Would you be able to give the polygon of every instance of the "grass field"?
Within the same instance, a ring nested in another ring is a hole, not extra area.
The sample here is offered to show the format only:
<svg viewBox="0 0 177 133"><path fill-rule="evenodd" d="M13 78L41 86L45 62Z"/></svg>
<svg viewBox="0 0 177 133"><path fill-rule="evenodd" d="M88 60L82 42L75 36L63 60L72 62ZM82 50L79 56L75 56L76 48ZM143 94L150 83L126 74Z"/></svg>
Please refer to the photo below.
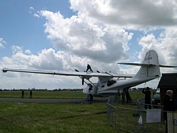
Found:
<svg viewBox="0 0 177 133"><path fill-rule="evenodd" d="M66 99L73 98L78 98L82 99L87 97L86 96L82 91L32 91L32 97L35 98L68 98ZM1 91L0 93L0 97L7 98L20 98L22 96L22 92L20 91ZM29 98L30 96L30 92L31 91L28 90L24 91L24 96L25 98Z"/></svg>
<svg viewBox="0 0 177 133"><path fill-rule="evenodd" d="M42 133L82 133L108 133L117 132L117 130L112 127L106 120L106 104L87 104L65 103L56 104L38 103L30 103L8 102L0 102L0 133ZM51 92L33 91L33 98L81 98L85 99L87 97L81 92L75 91L65 92L55 92L49 91ZM9 91L5 92L0 92L0 97L21 97L21 92L15 91ZM144 96L139 92L131 92L132 99L134 100L138 98ZM25 92L25 96L28 98L29 96L29 92Z"/></svg>
<svg viewBox="0 0 177 133"><path fill-rule="evenodd" d="M104 104L52 104L30 103L10 103L0 102L0 132L3 133L10 133L14 132L21 133L69 133L92 133L90 132L97 133L107 133L113 132L116 130L115 129L111 127L111 125L107 123L106 118L106 105Z"/></svg>
<svg viewBox="0 0 177 133"><path fill-rule="evenodd" d="M86 99L86 95L81 91L33 91L32 97L35 98L59 98L74 99L72 98ZM0 91L0 98L20 98L22 96L21 91ZM130 94L133 100L135 100L144 96L144 94L139 91L130 91ZM26 89L24 96L25 98L29 98L30 96L30 92L27 90ZM100 99L100 98L98 98L94 97L94 99ZM102 99L103 99L102 97L101 100Z"/></svg>

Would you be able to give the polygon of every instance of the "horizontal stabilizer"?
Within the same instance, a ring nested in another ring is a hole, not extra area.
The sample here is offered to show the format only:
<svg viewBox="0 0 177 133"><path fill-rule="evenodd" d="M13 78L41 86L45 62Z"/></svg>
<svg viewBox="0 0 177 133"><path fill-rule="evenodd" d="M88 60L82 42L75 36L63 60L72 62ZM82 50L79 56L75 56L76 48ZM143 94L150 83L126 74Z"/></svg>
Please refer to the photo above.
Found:
<svg viewBox="0 0 177 133"><path fill-rule="evenodd" d="M162 67L173 68L177 67L177 66L169 66L163 65L159 65L159 67Z"/></svg>
<svg viewBox="0 0 177 133"><path fill-rule="evenodd" d="M128 65L141 66L158 66L155 64L148 64L136 63L117 63L119 64Z"/></svg>
<svg viewBox="0 0 177 133"><path fill-rule="evenodd" d="M141 66L157 66L159 65L154 64L149 64L135 63L117 63L119 64L128 65ZM158 66L160 67L173 68L177 68L177 66L170 66L164 65L160 65Z"/></svg>

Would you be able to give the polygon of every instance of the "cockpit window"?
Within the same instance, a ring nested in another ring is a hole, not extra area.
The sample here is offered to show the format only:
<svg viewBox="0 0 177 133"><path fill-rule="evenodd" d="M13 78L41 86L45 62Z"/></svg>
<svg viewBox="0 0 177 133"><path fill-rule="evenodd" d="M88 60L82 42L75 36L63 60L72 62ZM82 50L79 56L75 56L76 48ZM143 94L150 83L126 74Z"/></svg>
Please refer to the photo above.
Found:
<svg viewBox="0 0 177 133"><path fill-rule="evenodd" d="M116 81L114 80L110 80L107 82L107 86L109 86L113 85Z"/></svg>

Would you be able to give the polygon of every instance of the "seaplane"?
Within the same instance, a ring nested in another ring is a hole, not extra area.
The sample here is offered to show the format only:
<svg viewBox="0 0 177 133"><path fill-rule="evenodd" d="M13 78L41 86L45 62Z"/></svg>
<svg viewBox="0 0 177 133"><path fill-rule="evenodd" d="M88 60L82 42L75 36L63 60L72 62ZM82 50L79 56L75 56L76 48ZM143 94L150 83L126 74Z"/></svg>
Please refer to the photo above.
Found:
<svg viewBox="0 0 177 133"><path fill-rule="evenodd" d="M139 70L136 74L132 75L128 74L116 74L109 72L98 72L100 71L94 72L89 71L87 72L81 72L77 70L73 71L74 72L60 71L51 71L37 70L17 69L3 68L2 71L5 72L20 72L27 73L44 74L55 75L72 76L76 76L80 77L82 81L82 85L87 84L87 85L83 90L83 94L84 92L87 96L87 100L92 101L94 96L95 97L106 97L115 95L119 92L117 91L123 92L123 90L149 81L160 77L160 67L165 67L172 68L177 67L177 66L174 66L160 65L157 53L153 50L149 50L146 54L142 63L117 63L120 64L127 65L140 66ZM91 80L89 80L93 77L97 77L99 82L95 83L91 82Z"/></svg>

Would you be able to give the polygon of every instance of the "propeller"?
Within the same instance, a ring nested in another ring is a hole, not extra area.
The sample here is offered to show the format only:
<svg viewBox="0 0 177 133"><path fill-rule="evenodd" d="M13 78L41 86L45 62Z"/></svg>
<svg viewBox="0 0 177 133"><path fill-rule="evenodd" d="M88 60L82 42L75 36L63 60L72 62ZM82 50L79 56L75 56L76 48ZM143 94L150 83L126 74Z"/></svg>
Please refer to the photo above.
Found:
<svg viewBox="0 0 177 133"><path fill-rule="evenodd" d="M83 86L85 81L84 78L85 77L79 76L82 80L82 84ZM76 72L79 72L79 70L75 69Z"/></svg>
<svg viewBox="0 0 177 133"><path fill-rule="evenodd" d="M80 72L76 69L75 70L76 72Z"/></svg>

